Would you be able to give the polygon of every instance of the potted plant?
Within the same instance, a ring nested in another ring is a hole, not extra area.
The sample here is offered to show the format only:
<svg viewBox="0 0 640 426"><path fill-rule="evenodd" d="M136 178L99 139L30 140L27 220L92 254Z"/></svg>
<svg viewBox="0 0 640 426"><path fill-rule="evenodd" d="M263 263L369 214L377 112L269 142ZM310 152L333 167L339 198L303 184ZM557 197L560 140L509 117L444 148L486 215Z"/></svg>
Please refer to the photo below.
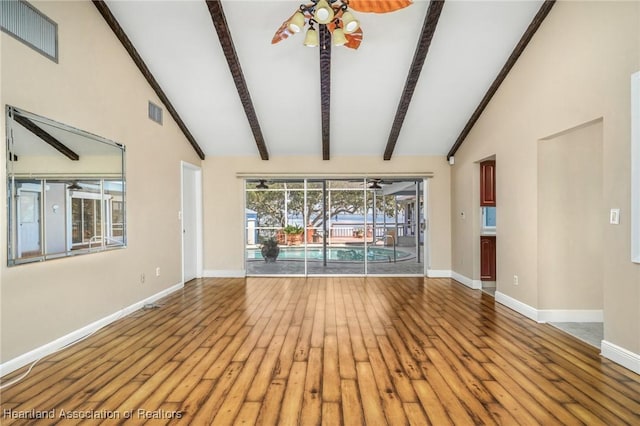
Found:
<svg viewBox="0 0 640 426"><path fill-rule="evenodd" d="M270 263L275 262L279 254L280 250L279 245L278 247L278 242L275 238L271 237L263 241L261 248L261 252L262 256L266 262Z"/></svg>
<svg viewBox="0 0 640 426"><path fill-rule="evenodd" d="M297 225L288 225L284 227L283 231L287 237L287 241L288 245L301 244L302 242L302 235L304 230L301 226Z"/></svg>

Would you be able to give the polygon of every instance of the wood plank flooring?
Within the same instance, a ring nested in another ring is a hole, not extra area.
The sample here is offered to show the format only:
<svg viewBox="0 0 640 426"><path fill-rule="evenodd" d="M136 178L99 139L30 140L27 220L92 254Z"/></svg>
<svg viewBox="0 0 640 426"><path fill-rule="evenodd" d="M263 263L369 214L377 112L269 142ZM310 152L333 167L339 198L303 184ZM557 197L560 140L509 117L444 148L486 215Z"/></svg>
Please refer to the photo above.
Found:
<svg viewBox="0 0 640 426"><path fill-rule="evenodd" d="M496 303L491 297L447 279L399 278L279 278L217 279L193 280L183 289L158 302L159 308L139 311L116 322L79 343L40 361L25 380L1 392L0 424L170 424L359 425L442 425L513 424L534 425L623 425L640 424L640 376L600 357L596 349L550 326L536 323ZM19 416L50 416L39 420L11 418ZM21 374L24 369L3 378L3 382Z"/></svg>

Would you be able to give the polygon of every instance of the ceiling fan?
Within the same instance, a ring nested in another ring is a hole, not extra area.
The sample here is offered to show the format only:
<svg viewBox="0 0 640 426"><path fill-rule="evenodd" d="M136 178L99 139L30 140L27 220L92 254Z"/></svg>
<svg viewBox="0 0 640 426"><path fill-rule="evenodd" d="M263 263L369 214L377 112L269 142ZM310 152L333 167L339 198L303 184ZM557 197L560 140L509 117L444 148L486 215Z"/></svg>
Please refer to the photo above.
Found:
<svg viewBox="0 0 640 426"><path fill-rule="evenodd" d="M268 189L268 185L266 184L266 180L262 179L260 179L258 184L254 187L257 189Z"/></svg>
<svg viewBox="0 0 640 426"><path fill-rule="evenodd" d="M67 189L69 190L76 191L84 189L79 185L77 181L73 181L70 185L67 186Z"/></svg>
<svg viewBox="0 0 640 426"><path fill-rule="evenodd" d="M369 186L368 185L368 189L382 189L382 186L380 186L381 182L381 180L379 179L372 179Z"/></svg>
<svg viewBox="0 0 640 426"><path fill-rule="evenodd" d="M413 0L381 0L377 1L357 0L311 0L311 3L300 5L298 10L288 19L284 22L276 32L272 40L273 45L302 30L308 24L308 28L304 41L304 46L315 47L319 45L319 40L315 25L324 26L329 30L334 45L357 49L362 41L363 33L359 22L349 10L349 8L356 11L375 13L386 13L395 11L411 5Z"/></svg>

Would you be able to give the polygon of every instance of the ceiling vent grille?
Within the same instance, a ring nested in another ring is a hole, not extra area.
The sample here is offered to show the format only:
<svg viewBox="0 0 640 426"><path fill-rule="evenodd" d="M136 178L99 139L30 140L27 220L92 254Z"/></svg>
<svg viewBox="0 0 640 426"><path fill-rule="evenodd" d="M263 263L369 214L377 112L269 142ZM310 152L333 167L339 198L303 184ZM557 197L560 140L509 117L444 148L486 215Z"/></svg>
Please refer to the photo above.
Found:
<svg viewBox="0 0 640 426"><path fill-rule="evenodd" d="M2 0L0 3L0 29L20 41L57 63L58 57L57 24L25 1L19 0Z"/></svg>
<svg viewBox="0 0 640 426"><path fill-rule="evenodd" d="M149 101L148 110L148 115L151 120L157 122L158 124L162 124L162 112L163 112L162 108Z"/></svg>

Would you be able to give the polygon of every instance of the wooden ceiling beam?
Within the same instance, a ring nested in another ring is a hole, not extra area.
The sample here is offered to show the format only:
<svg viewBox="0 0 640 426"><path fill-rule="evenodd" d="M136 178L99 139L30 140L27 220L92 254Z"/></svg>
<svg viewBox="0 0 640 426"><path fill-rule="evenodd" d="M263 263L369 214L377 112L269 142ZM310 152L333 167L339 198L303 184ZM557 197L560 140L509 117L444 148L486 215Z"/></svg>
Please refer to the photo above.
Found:
<svg viewBox="0 0 640 426"><path fill-rule="evenodd" d="M193 136L164 92L152 74L126 34L108 7L103 0L92 0L92 2L126 50L138 68L158 97L163 103L174 120L201 160L205 160L205 155Z"/></svg>
<svg viewBox="0 0 640 426"><path fill-rule="evenodd" d="M323 160L330 160L330 100L331 86L330 82L331 66L331 35L326 25L319 25L319 33L320 79L321 101L322 137L322 150Z"/></svg>
<svg viewBox="0 0 640 426"><path fill-rule="evenodd" d="M445 2L444 0L431 0L426 15L422 30L414 55L413 61L408 74L407 78L393 123L384 154L384 160L391 160L393 153L410 104L432 40L434 34L436 29L441 12Z"/></svg>
<svg viewBox="0 0 640 426"><path fill-rule="evenodd" d="M237 90L246 115L258 149L262 160L269 160L269 155L253 104L235 48L222 6L220 0L207 0L206 2L215 28Z"/></svg>
<svg viewBox="0 0 640 426"><path fill-rule="evenodd" d="M15 115L14 120L30 132L73 161L77 161L80 159L79 155L50 134L25 117L19 115ZM17 156L14 160L17 161Z"/></svg>
<svg viewBox="0 0 640 426"><path fill-rule="evenodd" d="M542 5L525 32L507 60L505 64L473 113L447 155L447 159L450 159L458 150L504 80L537 31L555 3L555 0L546 0Z"/></svg>

